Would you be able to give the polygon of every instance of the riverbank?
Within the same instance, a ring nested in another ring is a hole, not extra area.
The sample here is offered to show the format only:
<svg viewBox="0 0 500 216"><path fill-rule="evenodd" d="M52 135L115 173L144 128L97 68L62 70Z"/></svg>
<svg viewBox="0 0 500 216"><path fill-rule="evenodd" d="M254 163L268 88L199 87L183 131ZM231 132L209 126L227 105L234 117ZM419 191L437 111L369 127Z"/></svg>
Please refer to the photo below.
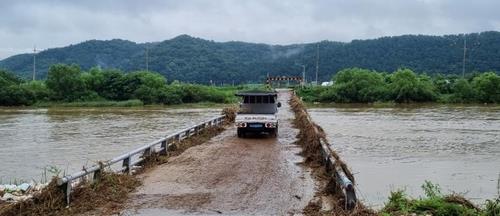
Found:
<svg viewBox="0 0 500 216"><path fill-rule="evenodd" d="M450 103L428 102L406 103L384 102L359 103L346 103L324 102L305 102L306 108L415 108L438 107L478 107L491 108L496 109L496 108L500 109L500 104L496 103Z"/></svg>
<svg viewBox="0 0 500 216"><path fill-rule="evenodd" d="M400 103L429 102L452 103L500 103L500 76L494 72L488 72L471 74L466 77L461 77L454 75L439 75L429 76L425 74L418 74L408 69L401 69L397 70L392 73L378 72L370 70L357 68L349 68L340 71L333 76L333 81L328 84L331 86L312 86L297 88L297 94L307 102L323 102L328 103L332 102L351 103L372 103L377 102Z"/></svg>
<svg viewBox="0 0 500 216"><path fill-rule="evenodd" d="M365 104L336 104L332 107L309 108L308 112L314 121L323 128L337 151L346 161L355 174L357 182L357 189L362 195L361 199L371 208L394 215L409 215L413 213L425 215L426 210L436 216L438 209L452 215L454 210L460 211L465 215L494 215L484 213L499 208L498 176L499 152L498 137L500 133L500 106L482 106L430 103L432 104L407 104L401 107L369 107ZM471 208L458 207L456 194L465 200L475 206ZM439 191L439 195L427 196L429 189ZM472 211L476 213L470 214L463 213ZM400 206L397 210L393 206ZM480 210L474 210L476 206Z"/></svg>
<svg viewBox="0 0 500 216"><path fill-rule="evenodd" d="M0 109L17 109L22 110L26 109L49 108L161 108L182 109L186 108L190 109L199 108L221 108L230 106L234 103L223 103L207 102L187 103L167 105L163 104L145 104L139 100L128 100L126 101L98 101L76 102L39 102L35 104L28 106L0 106Z"/></svg>

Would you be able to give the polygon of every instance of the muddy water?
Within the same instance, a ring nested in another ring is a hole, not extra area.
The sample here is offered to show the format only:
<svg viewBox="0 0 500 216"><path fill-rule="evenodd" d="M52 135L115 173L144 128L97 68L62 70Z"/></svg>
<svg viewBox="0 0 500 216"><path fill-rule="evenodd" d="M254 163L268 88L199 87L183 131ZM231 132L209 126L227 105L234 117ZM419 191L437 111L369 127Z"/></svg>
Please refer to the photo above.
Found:
<svg viewBox="0 0 500 216"><path fill-rule="evenodd" d="M214 116L220 112L216 109L168 109L160 107L152 108L142 108L61 108L39 109L22 109L0 108L0 181L7 182L20 179L29 180L33 179L39 182L43 177L43 169L48 166L55 166L67 172L72 172L99 160L109 159L148 143L182 128L187 127Z"/></svg>
<svg viewBox="0 0 500 216"><path fill-rule="evenodd" d="M392 189L405 189L411 195L415 197L423 195L420 187L426 179L440 185L444 193L453 192L463 193L467 197L480 204L485 199L497 197L497 183L500 172L500 107L460 106L452 106L432 105L430 106L394 108L344 107L320 108L309 109L312 118L325 129L327 135L333 146L350 166L355 174L361 198L368 204L379 208L386 199Z"/></svg>

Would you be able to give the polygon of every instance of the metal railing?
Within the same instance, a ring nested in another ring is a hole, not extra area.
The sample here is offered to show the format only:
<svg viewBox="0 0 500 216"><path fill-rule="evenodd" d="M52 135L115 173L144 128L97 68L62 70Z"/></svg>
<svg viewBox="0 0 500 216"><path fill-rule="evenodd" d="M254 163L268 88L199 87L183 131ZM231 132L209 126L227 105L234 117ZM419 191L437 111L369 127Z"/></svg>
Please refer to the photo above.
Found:
<svg viewBox="0 0 500 216"><path fill-rule="evenodd" d="M338 161L333 155L332 151L330 148L328 143L321 139L319 139L321 146L321 152L327 173L333 174L333 176L340 187L345 198L345 209L353 209L356 205L357 200L354 185L353 183L345 173L345 172L341 165ZM318 128L315 127L316 133Z"/></svg>
<svg viewBox="0 0 500 216"><path fill-rule="evenodd" d="M356 206L357 199L353 182L346 174L342 166L342 162L337 159L333 154L334 151L331 149L329 143L322 139L318 137L321 147L320 151L322 156L322 161L328 174L332 175L332 176L340 187L345 198L345 208L350 210ZM313 121L309 115L305 110L302 110L307 117L307 121L314 126L315 133L319 134L318 128L313 122Z"/></svg>
<svg viewBox="0 0 500 216"><path fill-rule="evenodd" d="M153 153L166 154L171 144L178 142L197 134L207 127L218 126L222 124L225 116L221 115L208 120L193 126L189 127L145 145L141 147L107 161L105 161L69 175L62 177L57 180L57 184L60 186L64 193L67 205L70 203L70 197L73 183L77 183L81 179L87 179L87 177L92 176L92 180L98 180L101 176L103 169L121 163L121 168L116 171L128 174L131 174L136 165L140 163Z"/></svg>

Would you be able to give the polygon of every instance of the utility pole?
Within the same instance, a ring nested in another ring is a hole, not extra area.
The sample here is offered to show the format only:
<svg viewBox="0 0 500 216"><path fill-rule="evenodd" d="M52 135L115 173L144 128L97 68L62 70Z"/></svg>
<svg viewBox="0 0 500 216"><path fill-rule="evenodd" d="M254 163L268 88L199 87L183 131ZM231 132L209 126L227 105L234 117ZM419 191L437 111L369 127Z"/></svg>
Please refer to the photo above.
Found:
<svg viewBox="0 0 500 216"><path fill-rule="evenodd" d="M145 53L146 61L146 70L148 73L149 69L149 58L148 53L149 51L147 45L146 47Z"/></svg>
<svg viewBox="0 0 500 216"><path fill-rule="evenodd" d="M303 68L302 74L303 80L303 85L304 87L306 83L305 72L306 66L305 65L301 65Z"/></svg>
<svg viewBox="0 0 500 216"><path fill-rule="evenodd" d="M466 56L466 49L467 51L466 44L466 36L464 33L464 42L463 53L463 57L462 72L463 78L465 78L465 72Z"/></svg>
<svg viewBox="0 0 500 216"><path fill-rule="evenodd" d="M305 70L306 66L303 64L298 64L296 61L295 65L297 66L301 66L303 68L302 73L302 86L305 86L306 81L305 76Z"/></svg>
<svg viewBox="0 0 500 216"><path fill-rule="evenodd" d="M33 81L36 80L36 54L37 50L36 49L36 45L34 45L33 54L33 78L32 76Z"/></svg>
<svg viewBox="0 0 500 216"><path fill-rule="evenodd" d="M315 82L317 86L318 84L318 79L319 63L319 44L318 42L316 49L316 67Z"/></svg>

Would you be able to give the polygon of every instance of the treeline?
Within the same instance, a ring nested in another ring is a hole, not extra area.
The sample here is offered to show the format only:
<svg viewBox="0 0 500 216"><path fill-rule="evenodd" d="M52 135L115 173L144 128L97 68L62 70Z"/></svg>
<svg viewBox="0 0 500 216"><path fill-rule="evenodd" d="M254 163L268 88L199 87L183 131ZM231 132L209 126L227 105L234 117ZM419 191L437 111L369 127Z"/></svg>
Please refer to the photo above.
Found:
<svg viewBox="0 0 500 216"><path fill-rule="evenodd" d="M417 74L409 69L399 69L393 73L381 72L366 69L356 68L349 68L340 71L333 78L333 85L326 87L319 86L302 88L297 89L297 93L306 101L313 102L364 103L393 101L398 103L419 102L467 103L500 103L500 76L494 72L476 73L463 77L455 75L439 75L429 76L425 74Z"/></svg>
<svg viewBox="0 0 500 216"><path fill-rule="evenodd" d="M97 68L93 68L88 71L82 71L78 65L70 65L58 64L50 67L46 80L36 81L24 81L13 74L6 71L0 70L0 106L10 106L31 105L41 102L72 102L105 101L116 101L139 100L145 104L172 104L205 102L226 103L235 101L234 91L238 89L235 87L216 87L183 83L176 81L167 84L165 77L155 72L139 71L128 73L124 73L118 70L102 70Z"/></svg>
<svg viewBox="0 0 500 216"><path fill-rule="evenodd" d="M319 53L319 81L329 80L334 73L343 69L355 67L373 69L379 71L393 71L399 68L405 68L430 74L461 74L463 63L463 40L467 38L467 52L465 58L465 69L467 73L474 71L500 71L500 32L493 31L463 35L428 36L424 35L405 35L366 40L355 40L346 43L342 42L324 41L312 43L285 45L274 45L238 42L216 42L183 35L157 43L136 43L119 39L104 41L92 40L60 48L48 49L37 54L37 79L46 79L49 66L60 63L80 65L84 71L96 66L106 69L113 68L128 72L146 69L146 49L148 53L149 69L157 72L172 80L176 80L208 84L210 80L226 83L262 82L266 75L302 75L302 68L297 64L306 65L306 80L315 80L316 58ZM33 69L33 54L20 54L0 61L0 67L14 72L24 78L31 77Z"/></svg>

